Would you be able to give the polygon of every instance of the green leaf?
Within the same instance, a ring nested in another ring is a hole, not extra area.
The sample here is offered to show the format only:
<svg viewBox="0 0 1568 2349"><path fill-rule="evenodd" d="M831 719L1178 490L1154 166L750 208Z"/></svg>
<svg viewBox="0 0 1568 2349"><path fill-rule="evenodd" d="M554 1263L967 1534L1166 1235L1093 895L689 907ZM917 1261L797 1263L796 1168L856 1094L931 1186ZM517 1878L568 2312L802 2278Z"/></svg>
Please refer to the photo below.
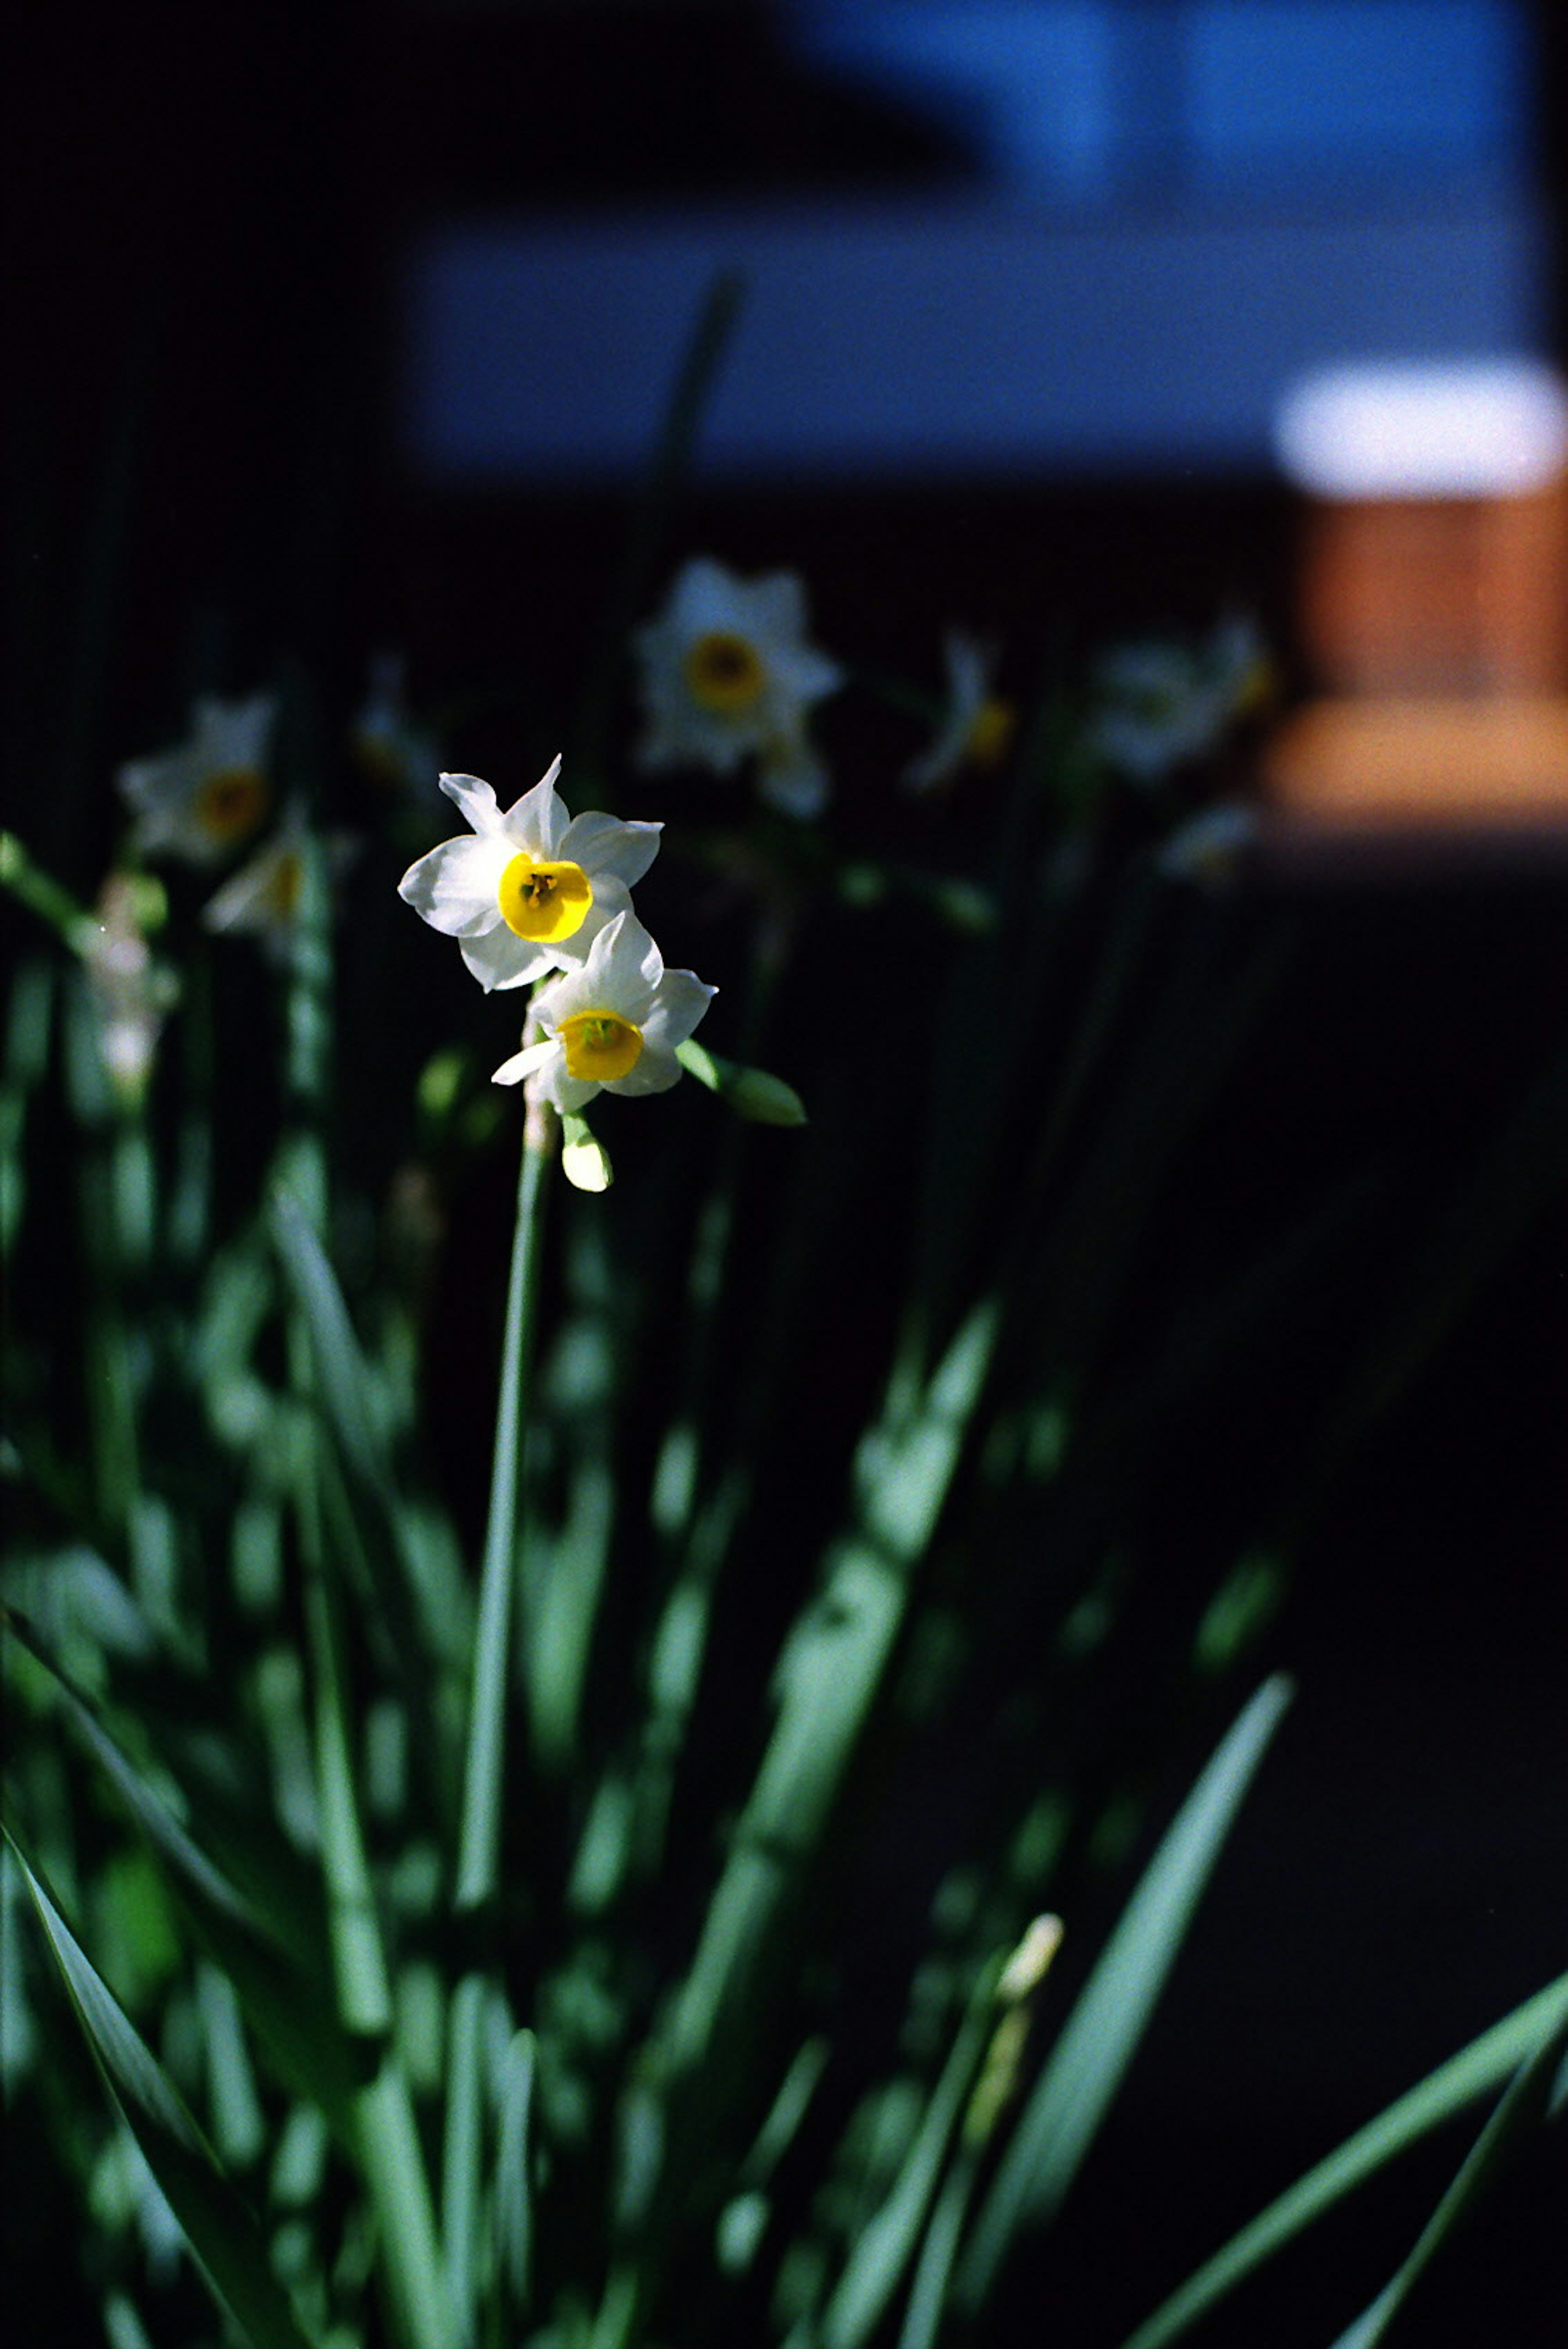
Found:
<svg viewBox="0 0 1568 2349"><path fill-rule="evenodd" d="M737 1831L730 1859L711 1903L695 1960L665 2027L672 2067L692 2077L711 2065L720 2032L737 2029L777 1938L777 1919L820 1842L877 1694L906 1610L912 1577L940 1516L992 1359L997 1312L986 1299L958 1332L922 1394L907 1411L891 1405L863 1441L856 1464L857 1524L828 1553L821 1588L793 1626L775 1674L776 1720Z"/></svg>
<svg viewBox="0 0 1568 2349"><path fill-rule="evenodd" d="M501 2071L499 2141L495 2175L494 2222L503 2281L509 2306L514 2314L524 2310L528 2302L532 2252L532 2192L530 2181L531 2119L536 2052L533 2033L520 2029L510 2040Z"/></svg>
<svg viewBox="0 0 1568 2349"><path fill-rule="evenodd" d="M724 1059L690 1039L676 1047L676 1056L683 1067L701 1082L722 1097L739 1115L754 1123L790 1127L806 1124L807 1114L798 1093L782 1080L763 1071Z"/></svg>
<svg viewBox="0 0 1568 2349"><path fill-rule="evenodd" d="M270 1223L292 1301L308 1329L317 1397L334 1444L340 1476L324 1475L321 1487L331 1530L345 1557L357 1562L369 1584L378 1620L387 1635L401 1691L441 1797L446 1799L446 1746L436 1732L431 1686L431 1658L455 1666L464 1627L463 1605L439 1569L439 1552L413 1537L379 1425L372 1381L335 1275L304 1208L285 1190L275 1193Z"/></svg>
<svg viewBox="0 0 1568 2349"><path fill-rule="evenodd" d="M912 2259L939 2185L955 2129L996 2018L995 1993L1000 1961L985 1970L971 1998L946 2063L891 2191L860 2232L824 2318L821 2335L824 2349L859 2349L877 2325Z"/></svg>
<svg viewBox="0 0 1568 2349"><path fill-rule="evenodd" d="M1555 2075L1568 2044L1568 1997L1564 1997L1556 2026L1521 2066L1406 2261L1366 2313L1340 2337L1334 2349L1377 2349L1409 2294L1457 2225L1494 2180L1507 2159L1548 2116Z"/></svg>
<svg viewBox="0 0 1568 2349"><path fill-rule="evenodd" d="M354 2065L348 2044L337 2023L325 1975L315 1982L288 1954L263 1915L223 1875L146 1780L24 1619L8 1613L7 1629L55 1681L67 1720L81 1744L104 1773L176 1886L195 1930L223 1974L230 1980L250 2022L286 2085L318 2105L341 2136L348 2131Z"/></svg>
<svg viewBox="0 0 1568 2349"><path fill-rule="evenodd" d="M1217 1750L1162 1840L1061 2032L1002 2158L957 2275L956 2298L971 2313L980 2308L1018 2230L1052 2217L1067 2192L1134 2055L1234 1816L1292 1692L1287 1679L1275 1674L1260 1688Z"/></svg>
<svg viewBox="0 0 1568 2349"><path fill-rule="evenodd" d="M271 2268L253 2216L223 2175L174 2087L72 1935L45 1887L7 1827L6 1832L78 2020L114 2099L184 2232L212 2290L254 2349L307 2349L306 2340Z"/></svg>
<svg viewBox="0 0 1568 2349"><path fill-rule="evenodd" d="M1564 1974L1460 2051L1319 2163L1241 2230L1150 2315L1126 2342L1123 2349L1161 2349L1182 2335L1242 2279L1412 2143L1447 2121L1475 2098L1500 2086L1521 2064L1527 2064L1562 2030L1568 1994L1568 1974Z"/></svg>

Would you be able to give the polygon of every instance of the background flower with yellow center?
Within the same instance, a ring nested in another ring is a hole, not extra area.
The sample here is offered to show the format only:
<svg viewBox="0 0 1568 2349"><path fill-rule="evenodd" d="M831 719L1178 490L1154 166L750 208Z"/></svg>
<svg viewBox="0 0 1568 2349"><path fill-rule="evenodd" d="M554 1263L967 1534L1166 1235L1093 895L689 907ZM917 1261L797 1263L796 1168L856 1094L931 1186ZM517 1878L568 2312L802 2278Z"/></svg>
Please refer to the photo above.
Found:
<svg viewBox="0 0 1568 2349"><path fill-rule="evenodd" d="M275 958L285 958L301 907L308 828L303 802L292 801L275 833L223 885L202 910L202 924L211 931L250 934ZM325 843L329 873L335 879L352 857L357 844L345 834L334 834Z"/></svg>
<svg viewBox="0 0 1568 2349"><path fill-rule="evenodd" d="M207 697L195 703L188 740L166 753L125 763L119 771L116 782L133 816L131 847L139 856L170 855L200 864L217 863L257 836L271 810L273 795L267 770L267 754L276 712L275 698L265 693L236 704Z"/></svg>
<svg viewBox="0 0 1568 2349"><path fill-rule="evenodd" d="M684 664L685 679L692 699L701 707L720 714L730 715L754 707L766 687L766 673L755 647L744 637L731 630L716 629L699 636L687 653Z"/></svg>
<svg viewBox="0 0 1568 2349"><path fill-rule="evenodd" d="M649 769L691 764L729 775L746 758L755 758L759 792L773 803L802 816L815 813L826 802L827 775L808 740L807 722L813 706L844 681L840 666L807 641L806 601L802 582L794 573L779 571L747 582L709 557L688 563L673 584L661 613L634 633L646 726L638 756Z"/></svg>
<svg viewBox="0 0 1568 2349"><path fill-rule="evenodd" d="M653 863L661 827L658 823L625 822L596 811L572 818L556 793L558 757L538 784L504 812L491 786L473 775L441 774L440 787L459 806L471 826L471 834L442 843L411 865L400 883L400 893L431 926L458 939L465 964L486 989L515 988L581 960L609 921L630 909L629 890Z"/></svg>
<svg viewBox="0 0 1568 2349"><path fill-rule="evenodd" d="M531 1014L545 1033L495 1070L493 1081L510 1085L526 1079L532 1097L546 1100L563 1115L579 1112L602 1090L634 1096L668 1090L681 1073L675 1049L691 1035L716 990L686 970L667 970L657 945L634 915L627 911L598 932L585 960L539 989Z"/></svg>
<svg viewBox="0 0 1568 2349"><path fill-rule="evenodd" d="M995 662L995 653L961 630L949 630L943 645L948 683L945 704L935 735L927 750L906 766L901 778L906 787L919 793L938 790L951 782L965 765L991 765L1005 755L1015 729L1015 710L991 692L991 679Z"/></svg>

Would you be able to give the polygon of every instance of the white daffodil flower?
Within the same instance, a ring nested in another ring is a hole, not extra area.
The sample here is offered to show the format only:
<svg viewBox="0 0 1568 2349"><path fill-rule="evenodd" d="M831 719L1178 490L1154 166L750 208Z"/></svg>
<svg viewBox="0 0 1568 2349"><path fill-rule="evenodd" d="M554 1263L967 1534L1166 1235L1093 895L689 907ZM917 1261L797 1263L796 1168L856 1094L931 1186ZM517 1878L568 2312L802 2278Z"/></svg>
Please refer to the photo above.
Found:
<svg viewBox="0 0 1568 2349"><path fill-rule="evenodd" d="M1168 877L1220 888L1234 880L1249 852L1259 840L1261 829L1257 809L1250 802L1219 802L1179 824L1167 838L1155 858L1158 870Z"/></svg>
<svg viewBox="0 0 1568 2349"><path fill-rule="evenodd" d="M303 802L291 803L274 836L224 883L202 909L202 922L211 931L252 935L275 961L286 959L300 906L305 876L304 855L308 828ZM326 843L329 869L336 875L354 854L354 843L343 835L335 835Z"/></svg>
<svg viewBox="0 0 1568 2349"><path fill-rule="evenodd" d="M570 818L554 791L561 762L558 756L540 782L504 813L490 785L472 775L441 773L439 786L458 804L472 828L472 835L442 843L413 864L400 882L400 893L431 926L458 939L465 964L486 989L514 988L581 960L608 921L629 909L629 888L646 874L657 852L661 823L623 821L598 812Z"/></svg>
<svg viewBox="0 0 1568 2349"><path fill-rule="evenodd" d="M265 693L235 704L207 697L196 702L188 740L164 754L127 762L119 769L117 783L133 815L132 847L139 855L172 855L198 864L217 864L256 835L271 810L272 792L266 771L267 749L276 713L275 698Z"/></svg>
<svg viewBox="0 0 1568 2349"><path fill-rule="evenodd" d="M115 874L105 882L98 898L94 917L85 927L81 951L104 1063L118 1095L128 1103L139 1102L150 1081L163 1021L179 996L179 983L173 972L154 960L143 927L143 889L160 886L144 876L140 885L129 874Z"/></svg>
<svg viewBox="0 0 1568 2349"><path fill-rule="evenodd" d="M709 557L689 562L675 580L662 613L635 632L647 728L638 756L649 769L691 763L728 775L747 757L756 758L758 792L768 802L799 817L814 816L826 802L827 772L807 740L807 717L813 705L843 683L840 666L806 641L805 592L797 574L783 571L745 582Z"/></svg>
<svg viewBox="0 0 1568 2349"><path fill-rule="evenodd" d="M1252 620L1239 616L1220 622L1204 644L1151 641L1126 646L1106 657L1094 679L1100 705L1090 729L1090 741L1103 758L1135 781L1156 784L1175 770L1217 750L1231 727L1258 708L1269 693L1272 673L1261 635Z"/></svg>
<svg viewBox="0 0 1568 2349"><path fill-rule="evenodd" d="M496 1069L493 1081L508 1086L526 1078L531 1096L547 1101L563 1115L579 1112L601 1090L631 1096L661 1092L675 1084L681 1071L675 1048L691 1037L716 990L686 970L667 970L656 943L629 910L617 916L595 937L586 958L542 988L532 1004L532 1016L546 1032Z"/></svg>
<svg viewBox="0 0 1568 2349"><path fill-rule="evenodd" d="M943 644L949 680L945 705L940 726L929 748L904 769L901 781L910 790L922 794L947 785L965 764L990 765L1004 754L1015 721L1012 708L994 696L991 688L995 652L956 628L948 632Z"/></svg>
<svg viewBox="0 0 1568 2349"><path fill-rule="evenodd" d="M410 792L423 788L441 765L435 737L417 726L410 717L405 695L403 661L398 655L379 655L372 661L367 698L353 720L350 740L353 755L361 771L374 782L389 791Z"/></svg>

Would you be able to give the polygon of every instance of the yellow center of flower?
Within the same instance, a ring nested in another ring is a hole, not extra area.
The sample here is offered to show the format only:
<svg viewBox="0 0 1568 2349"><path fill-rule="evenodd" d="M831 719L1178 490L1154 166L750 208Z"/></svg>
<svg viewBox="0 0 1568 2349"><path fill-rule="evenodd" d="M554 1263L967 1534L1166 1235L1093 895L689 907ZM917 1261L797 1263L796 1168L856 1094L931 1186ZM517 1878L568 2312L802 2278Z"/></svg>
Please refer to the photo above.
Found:
<svg viewBox="0 0 1568 2349"><path fill-rule="evenodd" d="M256 832L266 813L270 796L264 775L251 767L215 771L205 778L193 795L192 811L196 823L210 838L225 845L237 843Z"/></svg>
<svg viewBox="0 0 1568 2349"><path fill-rule="evenodd" d="M1251 662L1235 688L1232 707L1234 716L1239 719L1253 715L1266 706L1273 698L1277 681L1274 665L1267 654L1263 652Z"/></svg>
<svg viewBox="0 0 1568 2349"><path fill-rule="evenodd" d="M265 885L262 895L266 912L277 921L286 923L293 919L297 910L303 885L303 862L297 852L288 851L279 857Z"/></svg>
<svg viewBox="0 0 1568 2349"><path fill-rule="evenodd" d="M498 902L504 922L514 933L532 942L552 944L572 936L582 926L593 904L592 887L583 869L574 862L541 862L519 853L505 867L498 885Z"/></svg>
<svg viewBox="0 0 1568 2349"><path fill-rule="evenodd" d="M967 754L973 763L982 768L997 764L1008 750L1015 730L1017 714L1014 705L996 698L987 698L976 712L971 726L966 744Z"/></svg>
<svg viewBox="0 0 1568 2349"><path fill-rule="evenodd" d="M563 1020L558 1031L563 1045L568 1074L576 1079L604 1083L627 1076L635 1066L643 1050L641 1030L609 1010L587 1010Z"/></svg>
<svg viewBox="0 0 1568 2349"><path fill-rule="evenodd" d="M763 695L766 681L764 667L753 643L734 631L714 630L697 638L685 656L683 673L689 694L701 707L719 715L734 715L753 707Z"/></svg>

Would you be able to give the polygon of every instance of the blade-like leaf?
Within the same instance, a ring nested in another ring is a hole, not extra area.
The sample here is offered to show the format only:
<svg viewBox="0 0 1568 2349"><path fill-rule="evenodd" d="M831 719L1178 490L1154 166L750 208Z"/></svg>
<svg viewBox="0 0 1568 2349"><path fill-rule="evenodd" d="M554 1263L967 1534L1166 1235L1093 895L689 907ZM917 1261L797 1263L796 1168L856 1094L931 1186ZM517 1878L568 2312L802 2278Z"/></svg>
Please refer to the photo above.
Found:
<svg viewBox="0 0 1568 2349"><path fill-rule="evenodd" d="M223 1974L232 1982L248 2019L287 2085L318 2104L339 2135L347 2133L354 2070L350 2050L337 2023L325 1973L315 1984L287 1953L255 1907L230 1882L154 1791L24 1619L8 1613L6 1627L54 1679L67 1723L110 1783L164 1866L199 1935Z"/></svg>
<svg viewBox="0 0 1568 2349"><path fill-rule="evenodd" d="M1566 1973L1475 2040L1319 2163L1241 2230L1148 2317L1124 2344L1124 2349L1161 2349L1183 2334L1243 2278L1413 2142L1448 2120L1480 2095L1498 2088L1561 2027L1568 1987Z"/></svg>
<svg viewBox="0 0 1568 2349"><path fill-rule="evenodd" d="M274 2274L253 2216L223 2175L174 2087L72 1935L44 1885L7 1828L6 1832L71 2002L109 2087L217 2298L254 2349L308 2349L286 2297Z"/></svg>
<svg viewBox="0 0 1568 2349"><path fill-rule="evenodd" d="M826 1559L822 1588L798 1619L785 1644L776 1673L777 1716L723 1874L709 1908L696 1957L670 2018L665 2037L672 2069L696 2079L725 2033L738 2031L776 1939L777 1923L826 1827L880 1686L905 1612L912 1576L941 1514L992 1358L997 1314L989 1300L978 1307L953 1340L922 1395L906 1414L890 1412L863 1440L857 1464L857 1527L836 1545Z"/></svg>
<svg viewBox="0 0 1568 2349"><path fill-rule="evenodd" d="M1530 2058L1521 2064L1411 2251L1376 2300L1334 2344L1334 2349L1378 2349L1402 2305L1455 2228L1496 2178L1505 2161L1547 2116L1554 2077L1568 2043L1568 1998L1563 1998L1556 2024Z"/></svg>
<svg viewBox="0 0 1568 2349"><path fill-rule="evenodd" d="M858 2349L873 2332L909 2266L937 2191L963 2104L972 2086L988 2033L994 2026L998 1962L985 1971L971 1996L943 2070L890 2193L857 2236L842 2277L825 2314L821 2333L824 2349Z"/></svg>
<svg viewBox="0 0 1568 2349"><path fill-rule="evenodd" d="M356 1566L374 1596L374 1620L383 1629L422 1752L428 1756L437 1795L450 1808L455 1798L445 1766L447 1745L436 1731L431 1661L456 1668L466 1624L462 1591L435 1572L440 1553L409 1537L409 1520L376 1420L372 1381L335 1275L305 1209L281 1188L273 1197L272 1230L292 1301L308 1330L316 1392L331 1437L340 1476L326 1473L319 1482L334 1549L342 1561Z"/></svg>
<svg viewBox="0 0 1568 2349"><path fill-rule="evenodd" d="M495 2168L494 2224L503 2283L509 2306L517 2313L526 2308L530 2286L533 2196L530 2179L530 2148L536 2042L531 2031L515 2032L506 2050L501 2078L499 2142Z"/></svg>
<svg viewBox="0 0 1568 2349"><path fill-rule="evenodd" d="M956 2300L971 2313L980 2307L1018 2230L1053 2215L1072 2183L1138 2044L1226 1835L1292 1692L1289 1682L1277 1674L1261 1687L1220 1744L1157 1850L1064 2025L1026 2106L977 2218L956 2282Z"/></svg>

